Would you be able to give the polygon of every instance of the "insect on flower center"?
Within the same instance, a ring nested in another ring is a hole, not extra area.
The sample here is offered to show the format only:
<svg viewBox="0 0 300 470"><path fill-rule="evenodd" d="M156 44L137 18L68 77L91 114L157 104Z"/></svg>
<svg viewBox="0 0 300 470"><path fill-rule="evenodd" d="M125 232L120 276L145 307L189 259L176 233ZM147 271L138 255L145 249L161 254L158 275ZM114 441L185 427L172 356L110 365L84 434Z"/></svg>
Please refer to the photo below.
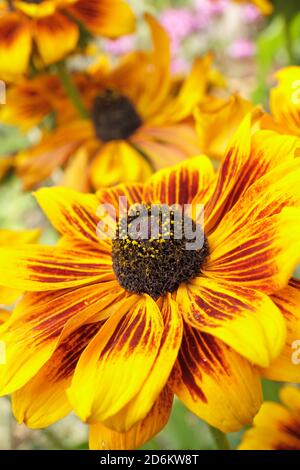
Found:
<svg viewBox="0 0 300 470"><path fill-rule="evenodd" d="M95 98L92 110L92 116L97 137L104 142L115 140L121 140L126 139L132 135L142 124L142 120L140 117L131 101L125 96L118 93L112 90L106 90L105 92Z"/></svg>
<svg viewBox="0 0 300 470"><path fill-rule="evenodd" d="M113 242L112 256L113 260L113 268L119 282L128 292L139 294L147 294L156 299L168 293L174 292L182 282L186 282L199 275L204 264L209 254L209 249L207 240L200 225L196 224L191 218L184 215L181 210L173 210L166 212L165 206L159 206L139 205L135 213L129 212L127 216L121 219L118 225L116 236Z"/></svg>

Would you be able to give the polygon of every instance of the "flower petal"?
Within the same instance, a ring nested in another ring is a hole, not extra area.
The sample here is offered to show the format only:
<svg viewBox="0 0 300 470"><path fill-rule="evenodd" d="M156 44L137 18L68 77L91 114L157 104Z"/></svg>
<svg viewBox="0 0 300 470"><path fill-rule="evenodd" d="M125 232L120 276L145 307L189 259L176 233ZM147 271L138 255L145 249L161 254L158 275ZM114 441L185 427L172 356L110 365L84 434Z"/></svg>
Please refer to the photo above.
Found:
<svg viewBox="0 0 300 470"><path fill-rule="evenodd" d="M235 204L242 196L250 186L269 171L275 168L283 162L287 162L295 157L295 153L300 144L299 139L291 136L279 135L272 131L258 131L251 138L251 115L247 115L229 146L229 150L221 167L219 173L219 177L215 191L206 207L206 227L207 232L211 232L218 224L224 216ZM255 120L255 110L252 115Z"/></svg>
<svg viewBox="0 0 300 470"><path fill-rule="evenodd" d="M125 305L119 312L111 317L82 354L75 371L71 386L68 391L68 397L75 411L82 420L92 423L103 422L120 411L139 391L143 385L154 363L159 350L163 331L163 324L160 312L155 302L149 297L141 298L134 296L135 302L133 309Z"/></svg>
<svg viewBox="0 0 300 470"><path fill-rule="evenodd" d="M113 38L133 32L135 25L135 17L130 7L123 0L103 0L99 1L91 0L78 0L67 9L78 19L84 23L93 33Z"/></svg>
<svg viewBox="0 0 300 470"><path fill-rule="evenodd" d="M209 244L211 252L209 260L205 268L205 274L216 279L261 290L268 294L284 288L287 284L299 260L300 240L300 214L299 209L291 208L284 208L281 213L249 223L237 231L231 234L231 228L221 223L217 230L209 240Z"/></svg>
<svg viewBox="0 0 300 470"><path fill-rule="evenodd" d="M279 310L268 296L251 289L209 279L203 277L199 277L186 286L182 285L178 290L177 301L185 321L199 330L213 335L221 340L243 356L255 364L266 366L279 355L286 338L286 328L284 320Z"/></svg>
<svg viewBox="0 0 300 470"><path fill-rule="evenodd" d="M103 423L108 427L117 431L122 432L129 430L147 415L167 382L177 356L180 347L182 336L182 320L181 315L178 310L176 302L169 297L163 300L161 311L164 323L164 330L156 359L150 372L142 388L126 406L116 415L110 418Z"/></svg>
<svg viewBox="0 0 300 470"><path fill-rule="evenodd" d="M43 60L46 65L51 64L63 58L64 57L75 48L79 39L79 29L75 22L71 20L66 16L56 11L53 15L37 19L33 24L34 26L33 32L35 41L39 52Z"/></svg>
<svg viewBox="0 0 300 470"><path fill-rule="evenodd" d="M142 182L149 178L152 173L150 165L140 153L132 146L125 141L115 141L104 144L92 161L90 168L90 177L92 184L95 189L99 189L113 186L122 183L132 183L138 181Z"/></svg>
<svg viewBox="0 0 300 470"><path fill-rule="evenodd" d="M295 415L294 412L277 403L268 402L264 402L259 412L254 420L254 427L246 432L240 445L238 450L300 450L299 420L299 416ZM300 395L299 390L291 387L286 387L281 390L281 395L283 399L292 398L292 401L298 395L298 403L300 403Z"/></svg>
<svg viewBox="0 0 300 470"><path fill-rule="evenodd" d="M95 283L104 280L109 280L114 279L111 257L100 252L101 256L97 252L93 253L79 250L63 249L56 247L32 245L26 245L26 247L4 248L0 248L0 285L17 289L28 291L36 291L59 290L66 288Z"/></svg>
<svg viewBox="0 0 300 470"><path fill-rule="evenodd" d="M27 71L32 45L30 26L26 19L22 17L17 13L10 12L0 16L0 71L2 75L21 75Z"/></svg>
<svg viewBox="0 0 300 470"><path fill-rule="evenodd" d="M239 430L246 424L250 423L259 408L262 398L260 382L258 375L252 365L220 341L185 324L181 350L170 381L170 385L173 391L192 412L205 421L224 432L230 432Z"/></svg>
<svg viewBox="0 0 300 470"><path fill-rule="evenodd" d="M145 186L144 195L144 199L151 202L162 203L170 205L177 204L190 204L197 193L199 199L203 204L211 188L211 185L214 178L214 170L211 162L206 156L202 156L191 158L178 165L172 167L158 172L152 176Z"/></svg>
<svg viewBox="0 0 300 470"><path fill-rule="evenodd" d="M173 394L166 386L163 390L146 417L131 428L128 432L120 433L112 430L99 423L90 426L89 445L91 450L132 450L137 449L161 431L168 421L172 406L173 398Z"/></svg>
<svg viewBox="0 0 300 470"><path fill-rule="evenodd" d="M195 111L195 116L197 129L197 133L199 137L202 150L208 155L213 158L222 159L224 156L229 143L244 117L253 109L253 105L249 102L245 100L238 95L234 95L227 100L216 98L211 98L204 101Z"/></svg>
<svg viewBox="0 0 300 470"><path fill-rule="evenodd" d="M35 195L39 204L53 225L62 235L66 235L73 238L82 240L92 247L96 245L94 248L105 251L105 247L100 241L97 235L97 225L100 219L97 215L97 211L99 207L99 202L96 196L91 194L82 194L67 188L56 187L58 188L43 188L37 191Z"/></svg>
<svg viewBox="0 0 300 470"><path fill-rule="evenodd" d="M72 410L66 394L66 390L69 386L78 360L81 354L92 339L102 326L103 322L85 323L70 334L65 336L58 344L56 349L50 358L31 380L13 394L12 399L13 412L19 424L24 423L31 428L41 428L49 426L65 416Z"/></svg>
<svg viewBox="0 0 300 470"><path fill-rule="evenodd" d="M63 338L64 327L68 325L67 331L71 334L82 322L96 315L98 321L109 316L105 309L108 305L112 305L122 294L116 282L89 286L77 289L63 290L59 292L32 293L26 294L6 323L1 328L1 340L5 342L7 360L5 365L0 366L0 394L8 394L18 389L28 382L50 358L56 347L60 338Z"/></svg>
<svg viewBox="0 0 300 470"><path fill-rule="evenodd" d="M298 349L300 349L300 312L299 308L300 302L300 280L292 279L289 286L272 295L272 300L278 307L283 315L287 325L287 339L284 348L278 358L266 369L262 370L262 374L271 380L276 380L284 382L300 383L300 366L297 359L299 355L294 345L298 345ZM295 355L295 360L292 359Z"/></svg>

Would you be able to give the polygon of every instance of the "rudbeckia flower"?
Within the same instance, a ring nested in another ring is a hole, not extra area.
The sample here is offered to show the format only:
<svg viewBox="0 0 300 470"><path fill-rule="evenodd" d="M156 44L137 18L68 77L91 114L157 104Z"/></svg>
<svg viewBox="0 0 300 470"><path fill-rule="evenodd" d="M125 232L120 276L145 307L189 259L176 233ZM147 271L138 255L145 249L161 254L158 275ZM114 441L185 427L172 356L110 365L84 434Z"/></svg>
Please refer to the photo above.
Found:
<svg viewBox="0 0 300 470"><path fill-rule="evenodd" d="M35 229L22 231L15 231L3 229L0 229L0 247L10 246L18 246L22 245L36 242L40 234L40 231ZM4 305L7 306L11 305L18 300L22 292L18 290L6 288L0 284L0 305Z"/></svg>
<svg viewBox="0 0 300 470"><path fill-rule="evenodd" d="M61 167L65 168L64 178L61 184L85 191L91 184L93 188L107 187L122 182L145 181L155 169L160 169L190 156L199 154L200 150L198 138L195 131L192 113L195 106L206 96L210 79L212 57L208 55L197 60L187 78L183 80L174 79L170 74L170 46L168 36L155 19L148 15L147 19L152 32L154 48L151 52L139 51L129 55L115 68L106 73L102 68L86 76L78 75L77 79L78 87L82 92L86 107L90 110L91 119L79 119L71 103L55 91L52 95L53 108L61 125L56 130L45 136L39 144L31 149L20 154L16 164L18 173L23 181L25 188L30 188L50 176L54 170ZM37 122L39 110L42 114L49 106L47 99L34 97L39 106L33 107L29 98L32 87L27 83L24 89L8 95L8 103L3 112L9 122L17 121L26 114ZM23 95L17 110L15 97Z"/></svg>
<svg viewBox="0 0 300 470"><path fill-rule="evenodd" d="M271 131L251 132L251 116L248 115L234 136L219 171L215 173L210 160L204 156L196 157L154 174L146 184L133 183L100 190L97 195L81 194L66 188L44 188L37 192L38 202L62 237L56 247L38 246L0 249L0 284L27 291L8 321L0 328L0 340L5 341L7 363L0 368L0 394L13 394L13 410L17 420L35 428L47 426L74 410L80 418L90 424L90 447L102 449L136 448L156 434L168 421L174 393L196 415L225 432L234 431L251 422L261 403L260 368L266 369L277 359L285 345L287 324L285 317L270 296L286 287L299 257L300 243L300 160L293 158L300 141L295 137L278 135ZM146 209L142 217L148 227L154 203L172 207L170 227L177 227L178 205L191 204L188 219L203 243L187 250L188 235L178 238L160 217L158 236L153 238L131 237L128 228L136 224L137 209L142 203ZM197 209L197 204L204 205L204 225ZM103 222L108 231L106 237L100 227ZM121 210L121 214L116 222L112 216ZM113 238L108 236L111 230L116 230Z"/></svg>
<svg viewBox="0 0 300 470"><path fill-rule="evenodd" d="M128 5L121 0L1 0L0 5L0 75L5 76L20 75L26 73L32 54L36 50L44 64L49 65L61 59L76 48L79 40L81 24L92 33L109 37L114 37L131 32L134 27L134 16Z"/></svg>
<svg viewBox="0 0 300 470"><path fill-rule="evenodd" d="M254 427L245 433L242 442L239 447L240 450L300 450L300 389L290 386L284 386L280 392L280 396L282 404L271 402L264 402L259 412L254 420Z"/></svg>
<svg viewBox="0 0 300 470"><path fill-rule="evenodd" d="M280 70L275 74L275 78L278 80L278 84L271 90L270 97L270 106L272 117L266 115L262 122L263 122L264 127L277 130L278 131L287 134L289 133L295 135L300 136L300 67L296 66L291 66Z"/></svg>

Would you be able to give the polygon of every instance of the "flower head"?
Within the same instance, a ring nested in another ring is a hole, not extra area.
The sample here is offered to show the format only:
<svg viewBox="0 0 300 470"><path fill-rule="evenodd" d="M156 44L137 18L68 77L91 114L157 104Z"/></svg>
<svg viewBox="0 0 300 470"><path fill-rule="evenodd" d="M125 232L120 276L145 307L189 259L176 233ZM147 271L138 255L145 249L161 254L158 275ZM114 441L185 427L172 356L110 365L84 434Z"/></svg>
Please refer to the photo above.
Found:
<svg viewBox="0 0 300 470"><path fill-rule="evenodd" d="M239 447L240 450L300 450L300 390L291 386L284 386L280 392L281 404L270 402L264 402L259 412L254 420L254 427L245 433L242 442Z"/></svg>
<svg viewBox="0 0 300 470"><path fill-rule="evenodd" d="M87 74L78 74L74 77L90 112L89 119L80 120L73 107L63 93L56 78L37 79L37 87L34 92L34 83L28 81L9 90L2 117L6 122L15 123L22 122L35 123L52 108L60 125L52 133L47 133L39 144L19 155L16 162L17 170L27 189L51 176L56 169L65 167L63 184L85 191L91 186L95 188L110 186L119 182L144 181L149 177L154 168L159 169L188 157L199 154L200 150L192 116L193 108L206 97L210 81L212 58L209 54L195 61L191 71L185 80L174 79L170 73L170 46L168 37L163 28L149 15L147 19L152 32L154 47L152 52L138 51L126 56L115 69L104 66ZM45 87L51 86L51 94Z"/></svg>
<svg viewBox="0 0 300 470"><path fill-rule="evenodd" d="M37 1L19 0L1 0L0 7L0 73L2 77L26 74L33 53L37 49L39 57L46 66L60 60L77 47L80 35L79 22L83 24L86 29L93 33L109 37L114 37L131 32L134 27L134 16L128 5L121 0L41 0Z"/></svg>
<svg viewBox="0 0 300 470"><path fill-rule="evenodd" d="M285 344L288 321L270 297L286 287L299 257L300 241L299 205L300 160L293 158L300 142L296 137L279 135L271 131L253 131L251 124L251 115L247 115L230 143L219 172L215 173L210 160L202 155L156 173L145 184L133 183L100 190L96 195L81 194L64 188L41 189L36 195L39 203L62 237L56 247L33 245L29 249L0 249L0 284L27 291L13 314L0 330L0 339L6 342L7 364L1 367L0 382L1 394L13 393L13 409L18 421L35 428L46 426L63 417L72 409L91 426L90 443L91 448L136 448L160 430L168 420L174 393L196 414L224 432L237 430L251 421L261 403L260 373L267 374L272 362L278 359ZM184 206L187 210L184 218L179 217Z"/></svg>

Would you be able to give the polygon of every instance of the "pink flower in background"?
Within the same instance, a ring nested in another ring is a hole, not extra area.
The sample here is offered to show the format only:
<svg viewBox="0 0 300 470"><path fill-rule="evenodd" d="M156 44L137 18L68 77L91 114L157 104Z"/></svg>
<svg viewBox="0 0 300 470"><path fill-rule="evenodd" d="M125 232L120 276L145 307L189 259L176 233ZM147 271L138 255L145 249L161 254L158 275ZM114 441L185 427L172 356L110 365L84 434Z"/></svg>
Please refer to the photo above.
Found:
<svg viewBox="0 0 300 470"><path fill-rule="evenodd" d="M245 59L252 58L256 53L256 49L255 44L251 41L247 39L237 39L229 48L229 54L232 58L237 59Z"/></svg>
<svg viewBox="0 0 300 470"><path fill-rule="evenodd" d="M262 19L262 15L258 8L255 5L251 4L246 4L243 8L244 18L247 23L255 23L261 20Z"/></svg>
<svg viewBox="0 0 300 470"><path fill-rule="evenodd" d="M110 40L108 39L103 41L103 47L106 53L114 55L112 56L118 56L129 52L133 50L135 45L135 39L134 35L126 35L114 40Z"/></svg>
<svg viewBox="0 0 300 470"><path fill-rule="evenodd" d="M179 43L190 34L194 31L195 24L194 21L194 15L192 10L187 8L170 8L163 11L160 17L160 21L170 36L171 40L175 43Z"/></svg>

